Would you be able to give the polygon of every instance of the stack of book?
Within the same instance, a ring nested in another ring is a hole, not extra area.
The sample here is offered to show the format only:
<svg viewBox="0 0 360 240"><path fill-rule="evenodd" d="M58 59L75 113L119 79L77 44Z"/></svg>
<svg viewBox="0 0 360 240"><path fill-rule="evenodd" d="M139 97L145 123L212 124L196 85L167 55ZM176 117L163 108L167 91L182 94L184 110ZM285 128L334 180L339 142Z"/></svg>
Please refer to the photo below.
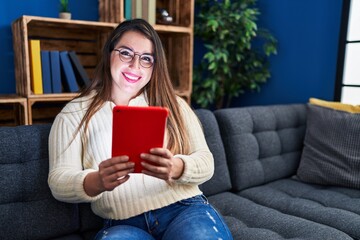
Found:
<svg viewBox="0 0 360 240"><path fill-rule="evenodd" d="M30 40L29 43L31 69L31 78L32 90L34 94L62 93L69 92L78 92L79 89L90 84L90 80L83 66L80 62L75 52L73 51L55 51L41 50L40 45L40 40Z"/></svg>
<svg viewBox="0 0 360 240"><path fill-rule="evenodd" d="M113 22L118 23L122 21L121 16L123 16L127 20L137 18L141 18L147 20L150 24L154 25L156 22L156 0L99 0L99 5L100 21L109 22ZM124 12L119 12L122 8ZM119 6L123 3L122 7Z"/></svg>

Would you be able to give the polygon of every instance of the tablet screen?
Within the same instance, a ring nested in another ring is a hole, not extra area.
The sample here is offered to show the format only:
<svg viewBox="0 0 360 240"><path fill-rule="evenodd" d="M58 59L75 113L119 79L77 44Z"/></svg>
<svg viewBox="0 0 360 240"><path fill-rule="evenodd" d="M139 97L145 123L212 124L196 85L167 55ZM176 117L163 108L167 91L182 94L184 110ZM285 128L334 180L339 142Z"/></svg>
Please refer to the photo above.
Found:
<svg viewBox="0 0 360 240"><path fill-rule="evenodd" d="M161 107L155 107L151 106L147 107L123 106L115 106L113 109L113 122L112 145L112 157L123 155L129 156L129 161L135 162L135 173L141 173L142 167L140 163L141 162L140 155L142 153L148 153L151 148L159 147L163 147L167 116L168 116L168 109Z"/></svg>

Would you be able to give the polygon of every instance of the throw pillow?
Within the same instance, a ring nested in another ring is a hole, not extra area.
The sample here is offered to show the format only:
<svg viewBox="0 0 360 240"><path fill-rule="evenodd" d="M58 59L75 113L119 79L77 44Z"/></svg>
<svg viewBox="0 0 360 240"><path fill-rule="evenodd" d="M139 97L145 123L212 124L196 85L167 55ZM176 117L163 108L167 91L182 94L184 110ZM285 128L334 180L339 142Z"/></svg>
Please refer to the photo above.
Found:
<svg viewBox="0 0 360 240"><path fill-rule="evenodd" d="M297 176L303 181L311 183L347 187L360 189L360 114L352 113L346 111L342 111L327 107L320 106L313 104L307 104L307 124L303 152L297 172Z"/></svg>
<svg viewBox="0 0 360 240"><path fill-rule="evenodd" d="M325 101L320 99L314 98L310 98L309 101L312 104L325 107L331 108L337 110L344 111L352 113L360 113L360 105L356 105L346 104L338 102Z"/></svg>

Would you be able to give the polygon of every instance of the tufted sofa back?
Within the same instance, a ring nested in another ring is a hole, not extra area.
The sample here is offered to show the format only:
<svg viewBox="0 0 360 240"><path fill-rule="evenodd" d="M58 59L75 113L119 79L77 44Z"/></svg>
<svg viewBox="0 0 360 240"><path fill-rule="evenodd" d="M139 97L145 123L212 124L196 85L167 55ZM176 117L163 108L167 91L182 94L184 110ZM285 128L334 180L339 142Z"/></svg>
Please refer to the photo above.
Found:
<svg viewBox="0 0 360 240"><path fill-rule="evenodd" d="M48 138L51 126L49 123L42 125L21 126L13 127L0 127L0 184L1 188L0 201L0 235L8 239L51 239L62 236L65 239L80 239L83 237L90 239L93 235L102 225L102 221L92 213L88 204L73 204L65 203L55 200L52 195L47 182L49 164L48 155Z"/></svg>
<svg viewBox="0 0 360 240"><path fill-rule="evenodd" d="M259 185L295 174L300 160L305 132L306 116L306 105L294 104L292 105L283 105L263 106L223 109L217 110L214 112L219 126L227 158L233 190L237 191L254 186Z"/></svg>
<svg viewBox="0 0 360 240"><path fill-rule="evenodd" d="M212 153L214 158L215 170L213 177L208 181L202 184L200 188L206 196L208 196L227 191L231 190L231 183L228 166L227 165L225 152L220 133L218 124L214 115L210 110L201 109L197 109L196 113L198 117L201 122L204 132L205 137L209 148Z"/></svg>

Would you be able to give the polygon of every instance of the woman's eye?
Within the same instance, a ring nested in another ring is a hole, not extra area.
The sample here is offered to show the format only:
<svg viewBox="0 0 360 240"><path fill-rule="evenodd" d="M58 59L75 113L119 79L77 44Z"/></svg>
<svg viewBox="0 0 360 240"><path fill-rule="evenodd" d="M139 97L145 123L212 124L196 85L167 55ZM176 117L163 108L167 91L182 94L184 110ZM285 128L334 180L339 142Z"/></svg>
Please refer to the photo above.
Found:
<svg viewBox="0 0 360 240"><path fill-rule="evenodd" d="M133 54L129 51L127 50L124 50L120 51L120 54L123 56L127 57L131 57L132 55Z"/></svg>
<svg viewBox="0 0 360 240"><path fill-rule="evenodd" d="M151 62L153 62L153 58L150 56L145 56L147 55L143 56L142 56L141 60L144 61L153 63Z"/></svg>

